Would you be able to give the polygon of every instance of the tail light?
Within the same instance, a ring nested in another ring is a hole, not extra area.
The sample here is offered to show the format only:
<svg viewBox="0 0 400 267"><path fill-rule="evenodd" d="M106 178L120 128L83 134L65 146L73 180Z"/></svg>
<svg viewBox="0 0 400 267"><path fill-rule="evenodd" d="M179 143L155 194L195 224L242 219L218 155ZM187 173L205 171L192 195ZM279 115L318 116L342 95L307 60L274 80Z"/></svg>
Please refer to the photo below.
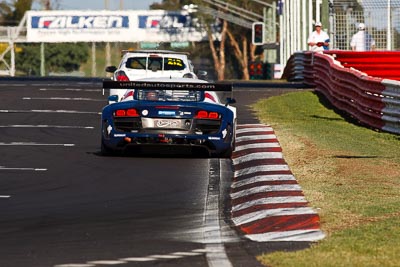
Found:
<svg viewBox="0 0 400 267"><path fill-rule="evenodd" d="M136 109L132 109L134 108L130 109L123 109L117 110L114 112L114 116L117 117L138 117L139 115L139 114Z"/></svg>
<svg viewBox="0 0 400 267"><path fill-rule="evenodd" d="M116 80L119 81L129 81L129 79L127 75L126 75L124 71L118 71L116 74Z"/></svg>
<svg viewBox="0 0 400 267"><path fill-rule="evenodd" d="M200 119L218 119L220 118L220 114L217 112L209 112L205 110L201 110L197 112L195 118Z"/></svg>

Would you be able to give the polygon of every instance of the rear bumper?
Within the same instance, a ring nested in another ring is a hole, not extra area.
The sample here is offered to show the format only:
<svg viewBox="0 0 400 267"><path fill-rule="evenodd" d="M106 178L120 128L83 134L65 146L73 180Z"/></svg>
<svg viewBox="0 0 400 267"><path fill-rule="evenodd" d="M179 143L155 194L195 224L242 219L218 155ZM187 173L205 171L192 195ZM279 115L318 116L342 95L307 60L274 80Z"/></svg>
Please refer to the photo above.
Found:
<svg viewBox="0 0 400 267"><path fill-rule="evenodd" d="M193 152L200 151L209 155L219 154L231 147L232 140L229 138L224 139L216 135L211 136L203 135L187 135L165 134L137 134L125 133L123 134L113 134L108 138L103 137L103 145L112 150L117 151L140 150L140 151L157 149L161 152L165 150L167 153L170 149L172 151Z"/></svg>

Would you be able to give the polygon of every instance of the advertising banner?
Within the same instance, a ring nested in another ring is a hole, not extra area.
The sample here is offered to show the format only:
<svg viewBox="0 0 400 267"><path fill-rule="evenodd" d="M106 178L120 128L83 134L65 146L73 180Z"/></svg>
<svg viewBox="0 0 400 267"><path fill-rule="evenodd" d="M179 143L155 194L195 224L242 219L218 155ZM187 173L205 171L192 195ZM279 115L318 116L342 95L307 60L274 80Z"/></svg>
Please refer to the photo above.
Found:
<svg viewBox="0 0 400 267"><path fill-rule="evenodd" d="M50 11L28 11L27 30L27 41L30 42L130 42L195 42L207 40L207 35L205 31L201 30L188 13L177 11L152 10L140 11L135 10L129 11L109 11L55 10Z"/></svg>

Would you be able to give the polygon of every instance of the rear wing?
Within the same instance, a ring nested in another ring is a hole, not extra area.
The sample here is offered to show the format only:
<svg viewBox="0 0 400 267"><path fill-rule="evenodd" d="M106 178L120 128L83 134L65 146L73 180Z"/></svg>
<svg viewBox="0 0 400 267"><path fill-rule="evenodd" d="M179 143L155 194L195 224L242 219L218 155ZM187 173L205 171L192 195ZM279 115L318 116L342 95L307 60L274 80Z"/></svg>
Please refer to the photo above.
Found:
<svg viewBox="0 0 400 267"><path fill-rule="evenodd" d="M232 84L228 83L205 83L183 82L156 82L134 81L121 81L103 80L103 89L137 89L160 90L185 90L208 91L225 91L232 92Z"/></svg>
<svg viewBox="0 0 400 267"><path fill-rule="evenodd" d="M190 53L186 52L182 52L166 50L141 50L128 49L124 50L121 50L121 56L125 55L127 53L135 53L152 54L174 54L190 56Z"/></svg>

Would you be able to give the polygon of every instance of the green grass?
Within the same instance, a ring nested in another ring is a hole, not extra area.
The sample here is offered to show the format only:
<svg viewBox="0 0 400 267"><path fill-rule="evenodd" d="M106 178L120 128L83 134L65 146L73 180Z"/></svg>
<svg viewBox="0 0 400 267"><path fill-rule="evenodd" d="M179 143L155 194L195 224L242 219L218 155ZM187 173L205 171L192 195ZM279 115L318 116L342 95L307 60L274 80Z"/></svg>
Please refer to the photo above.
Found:
<svg viewBox="0 0 400 267"><path fill-rule="evenodd" d="M312 91L301 91L261 100L253 106L261 121L273 127L281 144L285 158L301 186L312 207L316 208L321 218L321 228L328 235L324 240L303 251L274 253L260 256L259 260L268 266L400 266L400 175L400 136L376 131L355 124L346 120L327 105Z"/></svg>

